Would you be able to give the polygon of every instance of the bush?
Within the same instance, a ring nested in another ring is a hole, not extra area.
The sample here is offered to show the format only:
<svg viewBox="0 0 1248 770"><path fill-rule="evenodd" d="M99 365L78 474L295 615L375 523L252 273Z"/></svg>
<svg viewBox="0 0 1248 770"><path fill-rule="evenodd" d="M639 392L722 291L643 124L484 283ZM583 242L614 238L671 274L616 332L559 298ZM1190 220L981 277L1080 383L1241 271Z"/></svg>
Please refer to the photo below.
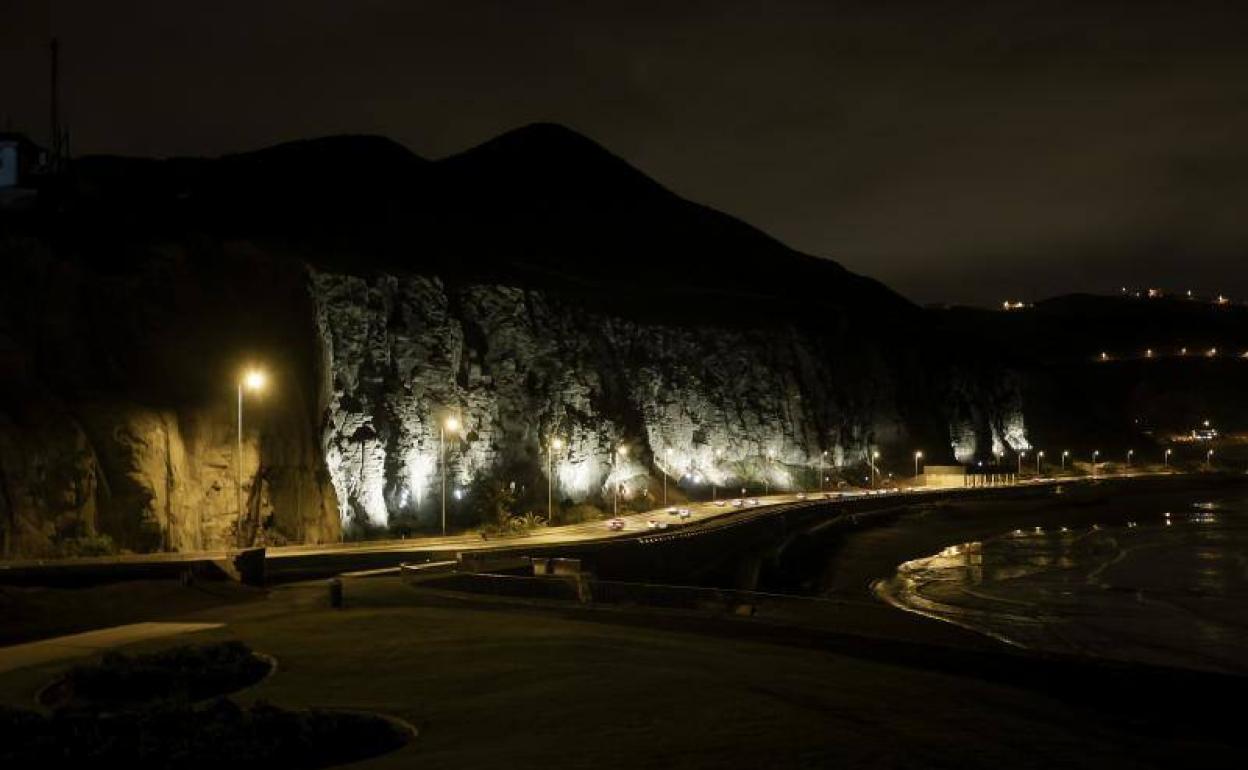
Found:
<svg viewBox="0 0 1248 770"><path fill-rule="evenodd" d="M165 702L144 710L104 716L80 712L56 712L50 719L29 711L0 707L0 766L18 768L104 767L163 768L255 770L277 768L308 770L361 760L400 748L409 737L388 721L374 715L318 711L290 711L262 702L245 709L223 698L199 709L184 703Z"/></svg>
<svg viewBox="0 0 1248 770"><path fill-rule="evenodd" d="M184 646L147 654L132 655L116 652L107 652L99 663L72 667L59 685L46 690L45 698L53 700L45 705L81 710L133 708L148 702L161 700L198 701L238 690L260 681L270 671L270 664L257 656L244 643L232 641L212 645Z"/></svg>
<svg viewBox="0 0 1248 770"><path fill-rule="evenodd" d="M605 518L605 513L597 507L588 503L579 503L565 509L557 514L557 524L576 524L600 520Z"/></svg>
<svg viewBox="0 0 1248 770"><path fill-rule="evenodd" d="M116 555L119 551L109 534L89 533L59 540L55 546L55 558L69 558Z"/></svg>

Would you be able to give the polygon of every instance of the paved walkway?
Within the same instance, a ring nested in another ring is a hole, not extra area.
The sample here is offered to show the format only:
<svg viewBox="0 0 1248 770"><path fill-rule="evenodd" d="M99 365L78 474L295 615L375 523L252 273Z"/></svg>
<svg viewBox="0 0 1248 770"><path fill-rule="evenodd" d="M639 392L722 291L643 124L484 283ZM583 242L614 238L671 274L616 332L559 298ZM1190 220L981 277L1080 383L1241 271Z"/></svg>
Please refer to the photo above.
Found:
<svg viewBox="0 0 1248 770"><path fill-rule="evenodd" d="M54 662L59 660L89 656L110 648L150 639L187 633L221 627L222 623L143 622L47 639L0 648L0 674L20 668Z"/></svg>

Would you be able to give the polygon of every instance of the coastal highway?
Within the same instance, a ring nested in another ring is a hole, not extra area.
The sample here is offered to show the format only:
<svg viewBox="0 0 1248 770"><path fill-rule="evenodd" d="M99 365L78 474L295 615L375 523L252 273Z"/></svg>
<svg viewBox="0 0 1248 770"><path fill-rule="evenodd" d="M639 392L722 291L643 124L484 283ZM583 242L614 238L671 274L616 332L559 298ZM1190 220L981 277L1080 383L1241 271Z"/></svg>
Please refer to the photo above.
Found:
<svg viewBox="0 0 1248 770"><path fill-rule="evenodd" d="M735 507L731 501L684 503L690 514L688 518L673 515L665 508L618 516L625 522L622 530L611 530L604 521L540 528L512 536L485 538L476 533L341 543L268 547L264 553L264 572L268 580L289 580L351 572L394 568L403 562L434 562L455 560L457 554L475 552L518 552L538 550L547 553L559 547L634 541L643 545L693 537L801 508L828 507L830 516L868 501L898 505L940 499L966 498L1059 485L1180 474L1138 473L1087 477L1036 478L1018 484L971 488L896 488L888 490L862 490L828 493L788 493L746 498L743 506ZM198 552L139 554L47 560L0 561L0 583L74 583L177 576L189 569L205 569L230 563L240 552L223 550ZM666 528L650 528L649 521L666 523Z"/></svg>

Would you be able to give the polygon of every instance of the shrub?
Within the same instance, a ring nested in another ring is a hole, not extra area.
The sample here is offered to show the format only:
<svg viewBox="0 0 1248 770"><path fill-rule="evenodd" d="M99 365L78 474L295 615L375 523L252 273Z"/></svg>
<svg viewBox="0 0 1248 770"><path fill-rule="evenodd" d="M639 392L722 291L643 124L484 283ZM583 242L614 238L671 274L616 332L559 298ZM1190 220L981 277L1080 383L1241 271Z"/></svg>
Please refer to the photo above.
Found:
<svg viewBox="0 0 1248 770"><path fill-rule="evenodd" d="M557 523L564 524L575 524L600 520L605 517L604 511L593 505L588 503L579 503L565 509L557 515Z"/></svg>
<svg viewBox="0 0 1248 770"><path fill-rule="evenodd" d="M75 709L125 709L156 700L197 701L234 691L255 683L268 673L270 665L240 642L232 641L217 644L179 647L152 653L133 655L117 652L106 653L100 663L76 666L69 670L61 686L51 688L46 696L58 701L47 704Z"/></svg>
<svg viewBox="0 0 1248 770"><path fill-rule="evenodd" d="M400 748L409 738L388 721L372 715L321 711L290 711L262 702L245 709L224 698L200 708L168 701L143 710L103 717L83 712L58 712L49 718L25 710L0 708L0 767L101 767L210 769L228 767L237 770L284 768L310 770L372 757Z"/></svg>

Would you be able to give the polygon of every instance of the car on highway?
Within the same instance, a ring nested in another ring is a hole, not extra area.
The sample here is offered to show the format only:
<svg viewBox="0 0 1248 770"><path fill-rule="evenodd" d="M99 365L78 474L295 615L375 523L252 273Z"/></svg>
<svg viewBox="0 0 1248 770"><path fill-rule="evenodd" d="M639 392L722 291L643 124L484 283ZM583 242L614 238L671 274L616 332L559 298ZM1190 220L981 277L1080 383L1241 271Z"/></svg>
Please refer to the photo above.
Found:
<svg viewBox="0 0 1248 770"><path fill-rule="evenodd" d="M799 500L806 500L808 496L804 493L798 493L795 497Z"/></svg>
<svg viewBox="0 0 1248 770"><path fill-rule="evenodd" d="M678 508L675 506L671 506L667 508L667 513L670 515L678 515Z"/></svg>
<svg viewBox="0 0 1248 770"><path fill-rule="evenodd" d="M731 506L739 508L744 505L744 501L741 499L734 499Z"/></svg>
<svg viewBox="0 0 1248 770"><path fill-rule="evenodd" d="M625 527L625 521L619 517L613 518L607 521L606 525L609 530L614 531L622 531Z"/></svg>
<svg viewBox="0 0 1248 770"><path fill-rule="evenodd" d="M725 507L729 502L725 500L716 500L713 504L717 507Z"/></svg>
<svg viewBox="0 0 1248 770"><path fill-rule="evenodd" d="M646 522L649 529L658 529L658 523L655 519L651 519Z"/></svg>
<svg viewBox="0 0 1248 770"><path fill-rule="evenodd" d="M691 517L692 511L688 508L681 508L679 511L679 516L683 519L687 519Z"/></svg>
<svg viewBox="0 0 1248 770"><path fill-rule="evenodd" d="M759 505L759 500L756 498L752 498L747 502L751 506L755 506Z"/></svg>

